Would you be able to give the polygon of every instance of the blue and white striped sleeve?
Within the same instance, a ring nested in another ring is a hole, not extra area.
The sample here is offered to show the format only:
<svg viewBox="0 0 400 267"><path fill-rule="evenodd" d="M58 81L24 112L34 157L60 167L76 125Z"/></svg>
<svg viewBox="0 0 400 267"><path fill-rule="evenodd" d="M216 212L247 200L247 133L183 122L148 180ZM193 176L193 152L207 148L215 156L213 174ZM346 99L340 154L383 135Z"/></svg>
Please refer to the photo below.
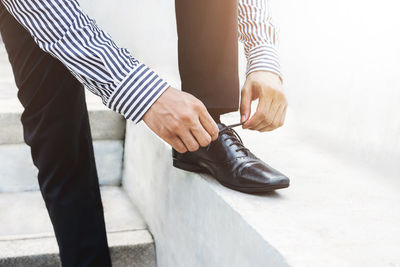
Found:
<svg viewBox="0 0 400 267"><path fill-rule="evenodd" d="M79 80L92 92L101 97L104 104L109 108L123 115L127 119L136 122L140 121L144 114L158 98L169 86L166 82L157 75L154 71L131 56L127 50L117 46L108 34L98 28L94 20L84 13L76 0L1 0L7 9L30 33L39 47L61 61L71 72Z"/></svg>
<svg viewBox="0 0 400 267"><path fill-rule="evenodd" d="M277 28L274 24L270 15L269 8L267 0L239 0L238 7L238 20L239 40L244 43L245 54L247 59L247 75L255 71L263 70L272 72L282 77L280 63L278 48L278 32Z"/></svg>

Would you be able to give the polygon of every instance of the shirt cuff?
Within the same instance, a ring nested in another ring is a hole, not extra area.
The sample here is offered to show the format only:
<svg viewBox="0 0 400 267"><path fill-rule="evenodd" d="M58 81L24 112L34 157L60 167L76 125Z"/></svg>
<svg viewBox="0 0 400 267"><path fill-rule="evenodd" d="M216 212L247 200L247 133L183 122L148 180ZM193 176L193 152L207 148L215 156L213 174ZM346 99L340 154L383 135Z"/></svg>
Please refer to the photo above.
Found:
<svg viewBox="0 0 400 267"><path fill-rule="evenodd" d="M267 45L260 45L253 48L248 51L247 56L247 69L246 76L253 72L258 71L268 71L277 74L282 81L282 75L281 71L279 54L276 48L272 46L265 44Z"/></svg>
<svg viewBox="0 0 400 267"><path fill-rule="evenodd" d="M114 92L110 96L106 105L109 108L123 115L128 120L138 123L142 118L146 112L159 97L170 85L161 78L152 70L144 64L139 64L124 78Z"/></svg>

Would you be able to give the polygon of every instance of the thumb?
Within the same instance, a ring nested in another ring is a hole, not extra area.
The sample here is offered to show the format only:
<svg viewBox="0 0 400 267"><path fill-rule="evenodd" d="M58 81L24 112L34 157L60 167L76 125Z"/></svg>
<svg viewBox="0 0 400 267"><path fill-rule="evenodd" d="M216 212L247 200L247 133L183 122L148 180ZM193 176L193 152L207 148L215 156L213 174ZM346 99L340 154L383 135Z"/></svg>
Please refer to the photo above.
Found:
<svg viewBox="0 0 400 267"><path fill-rule="evenodd" d="M241 92L241 101L240 108L241 120L239 121L243 122L246 121L249 117L251 113L251 104L252 100L251 89L248 87L244 87Z"/></svg>

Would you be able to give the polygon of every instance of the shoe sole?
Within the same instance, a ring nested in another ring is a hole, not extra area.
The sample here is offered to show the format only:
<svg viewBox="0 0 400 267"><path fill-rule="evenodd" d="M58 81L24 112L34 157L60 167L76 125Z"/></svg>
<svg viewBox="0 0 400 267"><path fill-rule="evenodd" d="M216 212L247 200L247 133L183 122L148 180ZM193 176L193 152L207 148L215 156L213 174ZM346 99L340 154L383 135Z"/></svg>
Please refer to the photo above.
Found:
<svg viewBox="0 0 400 267"><path fill-rule="evenodd" d="M222 182L217 179L216 179L219 183L226 187L227 187L236 191L253 194L260 193L264 193L273 191L289 187L290 183L284 184L274 185L270 185L262 187L242 187L236 186ZM188 163L182 161L177 159L173 159L173 166L180 169L187 171L206 174L211 174L206 168L196 165Z"/></svg>

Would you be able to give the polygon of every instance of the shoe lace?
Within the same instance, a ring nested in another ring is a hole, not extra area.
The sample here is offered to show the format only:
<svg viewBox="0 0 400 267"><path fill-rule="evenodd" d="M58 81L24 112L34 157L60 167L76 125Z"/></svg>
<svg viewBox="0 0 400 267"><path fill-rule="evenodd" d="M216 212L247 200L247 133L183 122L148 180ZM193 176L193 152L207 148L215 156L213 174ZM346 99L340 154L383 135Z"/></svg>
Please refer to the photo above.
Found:
<svg viewBox="0 0 400 267"><path fill-rule="evenodd" d="M224 137L223 141L231 140L232 141L230 145L228 146L236 146L236 152L240 152L240 151L248 155L249 151L243 144L243 142L241 138L237 132L232 128L235 127L242 125L244 123L238 123L236 124L228 125L223 127L220 131L221 136L225 134L227 136L225 137Z"/></svg>

